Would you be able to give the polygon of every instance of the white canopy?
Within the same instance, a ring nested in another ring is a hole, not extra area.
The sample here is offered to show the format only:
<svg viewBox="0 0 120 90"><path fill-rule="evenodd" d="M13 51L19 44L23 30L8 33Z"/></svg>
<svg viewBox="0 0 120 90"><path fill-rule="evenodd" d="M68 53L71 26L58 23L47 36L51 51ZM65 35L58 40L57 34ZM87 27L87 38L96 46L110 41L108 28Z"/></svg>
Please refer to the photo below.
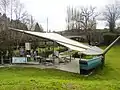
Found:
<svg viewBox="0 0 120 90"><path fill-rule="evenodd" d="M104 52L103 51L101 48L94 46L91 47L91 48L81 52L84 54L89 55L100 55Z"/></svg>
<svg viewBox="0 0 120 90"><path fill-rule="evenodd" d="M96 48L86 45L83 44L73 40L67 38L60 35L56 33L44 33L38 32L28 31L22 30L11 28L8 29L20 32L23 32L27 34L29 34L40 37L48 39L56 42L60 44L73 50L76 50L81 52L81 50L84 54L95 55L102 54L103 52L103 50L97 47Z"/></svg>

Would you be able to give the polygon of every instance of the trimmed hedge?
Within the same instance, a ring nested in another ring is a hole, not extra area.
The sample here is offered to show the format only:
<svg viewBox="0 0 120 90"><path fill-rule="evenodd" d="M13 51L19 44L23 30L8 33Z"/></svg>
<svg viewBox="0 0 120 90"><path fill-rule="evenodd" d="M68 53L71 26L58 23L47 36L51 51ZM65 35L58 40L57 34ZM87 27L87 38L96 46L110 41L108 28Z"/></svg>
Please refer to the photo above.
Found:
<svg viewBox="0 0 120 90"><path fill-rule="evenodd" d="M111 33L107 33L103 36L104 38L104 45L110 45L118 36L119 35ZM119 39L119 41L120 41L120 40Z"/></svg>

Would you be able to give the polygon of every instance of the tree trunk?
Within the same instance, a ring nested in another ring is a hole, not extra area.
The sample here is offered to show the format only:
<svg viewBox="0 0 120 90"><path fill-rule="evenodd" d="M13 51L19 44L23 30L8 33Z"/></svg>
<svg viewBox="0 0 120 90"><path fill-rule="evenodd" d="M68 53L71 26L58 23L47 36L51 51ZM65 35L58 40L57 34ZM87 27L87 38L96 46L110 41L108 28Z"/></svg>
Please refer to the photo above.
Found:
<svg viewBox="0 0 120 90"><path fill-rule="evenodd" d="M113 22L109 24L109 26L110 32L114 32L115 26L115 22L114 24Z"/></svg>
<svg viewBox="0 0 120 90"><path fill-rule="evenodd" d="M85 31L87 32L86 38L87 36L88 45L91 45L91 41L90 32Z"/></svg>

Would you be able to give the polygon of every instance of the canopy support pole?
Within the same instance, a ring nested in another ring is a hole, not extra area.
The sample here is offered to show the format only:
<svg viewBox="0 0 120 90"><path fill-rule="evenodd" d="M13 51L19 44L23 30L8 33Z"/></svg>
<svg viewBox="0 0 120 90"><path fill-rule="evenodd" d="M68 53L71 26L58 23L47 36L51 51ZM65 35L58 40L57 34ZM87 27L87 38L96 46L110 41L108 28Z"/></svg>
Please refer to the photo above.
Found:
<svg viewBox="0 0 120 90"><path fill-rule="evenodd" d="M105 55L113 46L120 38L120 36L118 36L109 46L105 49L102 55L102 69L105 64Z"/></svg>
<svg viewBox="0 0 120 90"><path fill-rule="evenodd" d="M79 66L80 74L81 74L80 62L82 58L82 53L79 53L80 57L78 58L80 58L79 62Z"/></svg>
<svg viewBox="0 0 120 90"><path fill-rule="evenodd" d="M53 64L55 64L55 47L54 49L55 45L55 41L53 41Z"/></svg>
<svg viewBox="0 0 120 90"><path fill-rule="evenodd" d="M72 59L71 53L70 56L70 63Z"/></svg>
<svg viewBox="0 0 120 90"><path fill-rule="evenodd" d="M3 59L3 54L1 57L1 64L3 65L4 64Z"/></svg>
<svg viewBox="0 0 120 90"><path fill-rule="evenodd" d="M58 52L59 54L58 55L59 63L60 65L60 58L59 60L60 50L60 45L58 43L58 48L59 48Z"/></svg>
<svg viewBox="0 0 120 90"><path fill-rule="evenodd" d="M102 62L101 60L102 64L101 68L103 69L103 68L105 64L105 54L102 54Z"/></svg>
<svg viewBox="0 0 120 90"><path fill-rule="evenodd" d="M45 53L43 53L46 54L46 48L47 44L46 46L46 40L45 43L45 52L44 50ZM45 63L47 58L46 55L45 56Z"/></svg>

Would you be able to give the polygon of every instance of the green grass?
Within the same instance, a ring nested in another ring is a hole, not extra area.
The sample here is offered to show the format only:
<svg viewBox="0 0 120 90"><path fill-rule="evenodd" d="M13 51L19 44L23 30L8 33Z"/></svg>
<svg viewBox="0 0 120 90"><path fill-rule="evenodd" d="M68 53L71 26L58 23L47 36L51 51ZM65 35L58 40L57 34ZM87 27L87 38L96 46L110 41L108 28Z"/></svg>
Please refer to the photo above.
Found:
<svg viewBox="0 0 120 90"><path fill-rule="evenodd" d="M105 66L102 71L102 69L100 69L96 70L92 75L87 77L79 75L80 74L75 74L61 71L52 69L45 69L27 68L11 67L13 68L0 68L0 90L120 90L120 46L115 46L110 50L106 56L106 59Z"/></svg>

